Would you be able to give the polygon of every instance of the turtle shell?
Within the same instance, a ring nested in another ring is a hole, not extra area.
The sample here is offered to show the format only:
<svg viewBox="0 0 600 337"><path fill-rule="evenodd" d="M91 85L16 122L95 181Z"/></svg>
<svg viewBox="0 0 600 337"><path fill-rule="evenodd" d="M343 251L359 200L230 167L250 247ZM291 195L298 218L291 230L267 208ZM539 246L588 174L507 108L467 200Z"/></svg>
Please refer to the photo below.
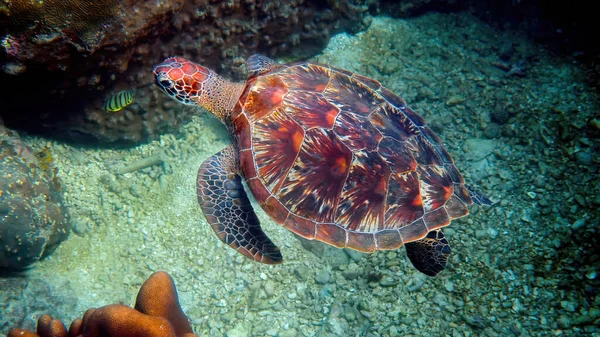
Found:
<svg viewBox="0 0 600 337"><path fill-rule="evenodd" d="M304 62L278 66L265 73L251 76L231 117L239 151L242 173L259 204L275 221L297 234L309 239L316 239L338 247L346 247L365 252L397 248L406 243L422 239L430 231L448 225L452 219L465 216L472 201L461 175L439 139L426 124L424 119L407 106L403 100L375 80L332 67Z"/></svg>

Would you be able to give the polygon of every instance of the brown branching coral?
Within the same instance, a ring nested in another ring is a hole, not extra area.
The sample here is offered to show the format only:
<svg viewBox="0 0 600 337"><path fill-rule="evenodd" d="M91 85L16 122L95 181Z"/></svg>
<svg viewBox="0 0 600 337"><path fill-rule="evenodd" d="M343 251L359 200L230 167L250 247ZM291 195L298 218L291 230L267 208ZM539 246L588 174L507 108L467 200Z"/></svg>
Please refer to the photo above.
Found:
<svg viewBox="0 0 600 337"><path fill-rule="evenodd" d="M135 308L119 304L108 305L97 309L90 309L84 314L83 318L73 321L68 330L62 322L47 315L43 315L39 318L36 332L19 329L13 329L8 333L7 337L65 337L69 336L92 337L197 337L193 334L188 319L183 312L179 304L176 288L172 278L165 272L156 272L150 276L148 280L141 287L136 300Z"/></svg>

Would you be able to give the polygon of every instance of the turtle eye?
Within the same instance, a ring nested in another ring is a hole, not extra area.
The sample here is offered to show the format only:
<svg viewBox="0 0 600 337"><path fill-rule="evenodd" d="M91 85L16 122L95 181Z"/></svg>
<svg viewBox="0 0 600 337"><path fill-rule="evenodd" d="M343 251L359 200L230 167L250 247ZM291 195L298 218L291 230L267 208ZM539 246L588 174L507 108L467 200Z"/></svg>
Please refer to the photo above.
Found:
<svg viewBox="0 0 600 337"><path fill-rule="evenodd" d="M156 75L156 83L162 87L165 88L171 88L173 85L172 81L169 78L168 74L162 72Z"/></svg>
<svg viewBox="0 0 600 337"><path fill-rule="evenodd" d="M171 81L163 79L159 81L159 85L165 88L167 88L171 87L172 84Z"/></svg>

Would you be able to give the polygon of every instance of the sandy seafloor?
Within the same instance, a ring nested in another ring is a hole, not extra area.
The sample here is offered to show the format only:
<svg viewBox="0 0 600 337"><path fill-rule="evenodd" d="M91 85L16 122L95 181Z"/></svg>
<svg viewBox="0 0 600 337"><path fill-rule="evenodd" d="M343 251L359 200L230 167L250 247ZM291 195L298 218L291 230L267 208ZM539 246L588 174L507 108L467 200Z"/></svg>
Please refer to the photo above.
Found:
<svg viewBox="0 0 600 337"><path fill-rule="evenodd" d="M221 243L206 223L197 203L195 188L196 171L202 161L229 143L228 135L215 118L202 111L176 135L166 134L158 141L125 150L80 148L40 138L23 138L35 148L49 147L59 170L76 231L54 253L24 274L25 284L11 294L1 308L6 315L22 312L20 324L30 328L39 314L48 313L69 322L89 308L114 303L133 305L139 286L153 271L165 270L175 277L181 304L199 336L571 336L600 334L597 269L599 265L597 230L600 183L598 176L598 95L585 83L585 70L572 59L554 56L519 32L494 30L468 14L453 14L431 14L408 20L375 18L368 30L355 36L343 34L334 37L316 60L376 78L403 98L425 118L442 139L468 183L498 202L489 208L472 207L470 216L455 221L445 231L454 251L448 268L436 278L423 277L410 264L403 249L367 255L339 250L322 244L304 245L293 234L271 222L261 209L255 208L266 232L284 253L285 264L274 266L262 265L246 259ZM157 153L165 153L165 165L115 176L116 168ZM8 322L2 322L0 334L8 332Z"/></svg>

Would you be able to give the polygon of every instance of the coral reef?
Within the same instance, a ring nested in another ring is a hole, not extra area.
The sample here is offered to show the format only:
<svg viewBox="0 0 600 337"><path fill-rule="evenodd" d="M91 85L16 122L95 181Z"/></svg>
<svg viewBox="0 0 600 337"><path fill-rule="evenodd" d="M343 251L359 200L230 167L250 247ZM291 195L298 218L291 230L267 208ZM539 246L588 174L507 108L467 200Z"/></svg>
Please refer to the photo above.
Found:
<svg viewBox="0 0 600 337"><path fill-rule="evenodd" d="M15 328L8 333L7 337L35 337L64 337L71 336L94 337L114 337L118 336L125 337L193 337L192 329L187 318L180 307L177 292L172 278L165 272L155 272L143 283L138 294L134 308L119 304L108 305L100 308L87 310L82 319L74 320L68 330L62 322L46 314L39 317L36 332Z"/></svg>
<svg viewBox="0 0 600 337"><path fill-rule="evenodd" d="M24 32L30 36L34 34L62 34L66 37L71 39L71 42L85 49L92 49L101 38L104 26L111 21L118 12L119 8L117 0L103 0L99 1L89 0L48 0L44 1L30 0L8 0L0 4L0 23L13 32Z"/></svg>
<svg viewBox="0 0 600 337"><path fill-rule="evenodd" d="M0 125L0 185L0 268L22 268L27 266L52 252L60 243L68 237L71 226L68 212L63 203L61 188L56 176L56 170L51 167L51 156L46 150L36 153L21 141L17 135Z"/></svg>

